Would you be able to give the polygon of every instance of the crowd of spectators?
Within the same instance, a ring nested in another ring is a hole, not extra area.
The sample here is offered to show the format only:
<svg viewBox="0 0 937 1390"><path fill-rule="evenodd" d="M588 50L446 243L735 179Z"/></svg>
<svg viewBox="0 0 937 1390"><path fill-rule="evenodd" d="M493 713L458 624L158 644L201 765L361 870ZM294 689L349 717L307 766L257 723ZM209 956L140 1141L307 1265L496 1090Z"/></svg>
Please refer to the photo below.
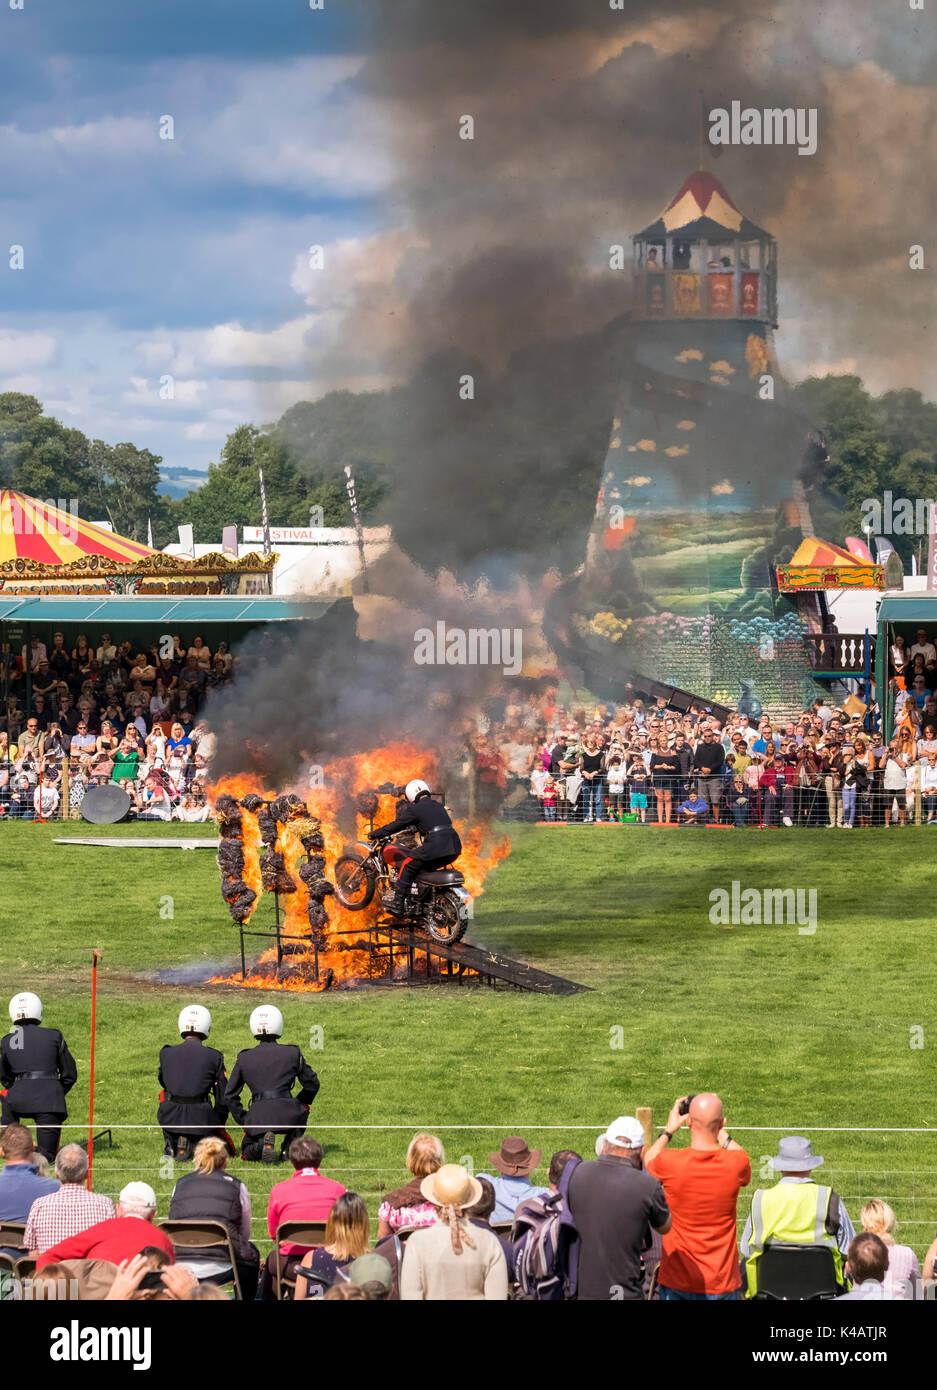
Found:
<svg viewBox="0 0 937 1390"><path fill-rule="evenodd" d="M780 1246L795 1252L800 1263L783 1261L784 1296L896 1301L920 1299L935 1274L936 1237L921 1267L913 1250L895 1240L895 1212L879 1197L864 1203L858 1235L843 1198L814 1174L825 1162L804 1136L783 1136L770 1163L775 1180L757 1185L743 1205L742 1193L753 1184L750 1158L728 1130L719 1095L702 1093L676 1099L665 1126L653 1143L635 1116L618 1116L596 1140L594 1158L562 1147L546 1162L543 1183L533 1181L542 1156L519 1136L507 1136L489 1158L492 1173L477 1175L447 1159L438 1136L418 1133L405 1154L409 1180L380 1200L375 1240L367 1201L322 1170L324 1151L311 1134L293 1140L288 1153L293 1172L270 1191L265 1222L273 1248L264 1261L251 1239L251 1201L245 1184L227 1170L229 1152L222 1140L207 1137L196 1146L194 1168L177 1179L162 1228L154 1190L144 1181L126 1183L116 1202L87 1188L88 1154L74 1143L59 1150L52 1179L25 1126L13 1123L0 1133L0 1230L9 1232L0 1298L16 1295L10 1272L31 1281L29 1296L119 1300L229 1297L236 1264L242 1299L457 1301L532 1299L711 1301L778 1296L770 1254ZM184 1212L184 1220L217 1220L231 1241L194 1248L184 1244L185 1228L171 1225ZM279 1239L285 1220L306 1226L306 1243ZM672 1142L686 1126L688 1143Z"/></svg>
<svg viewBox="0 0 937 1390"><path fill-rule="evenodd" d="M0 817L26 820L77 817L88 787L113 782L131 796L131 814L143 819L202 821L211 815L204 791L216 741L204 718L216 693L234 679L235 661L222 642L214 653L199 635L187 647L179 635L174 636L172 654L162 656L157 642L145 652L104 632L96 649L81 633L70 648L58 631L49 646L36 635L16 654L7 642L0 651L0 680L6 697L0 720Z"/></svg>
<svg viewBox="0 0 937 1390"><path fill-rule="evenodd" d="M734 713L723 721L704 709L677 711L660 699L652 705L633 697L618 705L560 706L555 686L540 694L515 693L481 730L469 733L465 767L476 780L481 807L514 818L554 822L629 822L694 825L855 828L937 822L937 695L929 686L922 696L900 691L893 738L886 745L878 728L866 729L867 721L818 698L795 719Z"/></svg>

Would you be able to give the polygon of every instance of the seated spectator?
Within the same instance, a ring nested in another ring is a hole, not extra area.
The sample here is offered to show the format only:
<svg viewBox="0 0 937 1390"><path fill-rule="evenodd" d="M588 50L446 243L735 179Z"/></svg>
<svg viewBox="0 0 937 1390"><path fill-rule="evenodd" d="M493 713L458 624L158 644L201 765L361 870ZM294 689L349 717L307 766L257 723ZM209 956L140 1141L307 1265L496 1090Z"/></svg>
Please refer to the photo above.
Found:
<svg viewBox="0 0 937 1390"><path fill-rule="evenodd" d="M496 1205L496 1198L493 1184L488 1178L480 1177L478 1180L482 1189L482 1194L477 1203L467 1209L465 1214L471 1224L487 1230L491 1230L491 1217ZM507 1274L509 1285L514 1279L514 1247L509 1235L501 1232L495 1231L504 1252L507 1268Z"/></svg>
<svg viewBox="0 0 937 1390"><path fill-rule="evenodd" d="M494 1232L470 1225L463 1213L478 1202L482 1193L480 1182L459 1165L448 1164L422 1180L422 1195L439 1209L437 1222L413 1233L407 1241L400 1279L401 1301L504 1301L508 1294L507 1266L502 1246Z"/></svg>
<svg viewBox="0 0 937 1390"><path fill-rule="evenodd" d="M294 1168L294 1175L272 1187L267 1208L267 1223L270 1239L275 1240L278 1226L285 1221L325 1222L334 1203L346 1190L343 1185L322 1175L319 1170L323 1155L323 1148L311 1135L305 1135L291 1142L287 1155ZM307 1248L285 1240L267 1259L262 1281L262 1298L275 1299L276 1277L276 1260L278 1256L284 1277L292 1279Z"/></svg>
<svg viewBox="0 0 937 1390"><path fill-rule="evenodd" d="M40 1176L32 1134L26 1126L13 1122L0 1131L0 1156L5 1161L0 1176L0 1241L2 1241L2 1226L4 1222L25 1223L35 1200L58 1192L58 1182ZM17 1258L23 1255L23 1249L13 1249L0 1246L0 1250Z"/></svg>
<svg viewBox="0 0 937 1390"><path fill-rule="evenodd" d="M709 810L708 804L695 790L691 790L688 796L677 808L681 819L680 824L701 824L706 820Z"/></svg>
<svg viewBox="0 0 937 1390"><path fill-rule="evenodd" d="M660 1180L673 1218L672 1229L664 1236L658 1286L661 1300L732 1300L740 1298L741 1286L737 1239L737 1206L739 1190L751 1180L751 1166L748 1156L726 1130L721 1099L711 1092L675 1100L665 1129L647 1154L646 1171ZM690 1129L690 1147L667 1152L670 1138L685 1123Z"/></svg>
<svg viewBox="0 0 937 1390"><path fill-rule="evenodd" d="M192 754L192 741L186 734L181 724L177 721L172 724L170 736L166 741L166 750L167 756L171 756L177 749L183 749L187 757Z"/></svg>
<svg viewBox="0 0 937 1390"><path fill-rule="evenodd" d="M163 1252L174 1262L173 1243L154 1223L156 1212L156 1198L152 1188L144 1182L131 1182L122 1189L118 1201L116 1216L89 1227L80 1233L59 1242L37 1257L37 1270L49 1264L69 1260L101 1259L118 1264L152 1245Z"/></svg>
<svg viewBox="0 0 937 1390"><path fill-rule="evenodd" d="M489 1160L497 1170L499 1177L483 1173L477 1176L488 1178L492 1181L496 1197L496 1205L490 1219L494 1223L513 1221L515 1210L520 1201L535 1195L545 1195L549 1189L532 1185L530 1175L539 1165L542 1150L538 1149L530 1150L525 1140L517 1136L508 1136L502 1142L500 1153L489 1152Z"/></svg>
<svg viewBox="0 0 937 1390"><path fill-rule="evenodd" d="M227 1145L219 1138L210 1137L200 1140L195 1149L193 1170L178 1180L173 1191L169 1212L170 1220L219 1220L226 1226L231 1237L243 1298L253 1301L257 1288L260 1258L258 1250L251 1242L251 1205L247 1187L241 1180L226 1172L229 1155ZM199 1278L224 1283L230 1274L230 1264L224 1247L206 1247L195 1260L187 1257L184 1263Z"/></svg>
<svg viewBox="0 0 937 1390"><path fill-rule="evenodd" d="M771 1166L782 1175L774 1188L756 1190L740 1245L742 1255L746 1258L747 1295L753 1298L758 1286L758 1260L768 1243L821 1244L832 1251L837 1282L843 1284L843 1260L855 1233L852 1223L841 1199L831 1188L818 1185L811 1176L812 1171L823 1164L823 1158L813 1154L810 1141L797 1135L780 1139L778 1155L770 1159ZM757 1244L753 1240L754 1220L757 1216L760 1238ZM822 1229L822 1237L818 1240L815 1233Z"/></svg>
<svg viewBox="0 0 937 1390"><path fill-rule="evenodd" d="M664 1234L671 1229L671 1216L660 1182L643 1171L645 1138L643 1128L634 1117L618 1117L596 1144L597 1160L578 1163L569 1180L568 1194L570 1214L580 1234L578 1298L585 1301L640 1300L644 1297L644 1269L641 1255L650 1245L653 1230ZM565 1165L573 1157L560 1154L551 1163L551 1188L554 1172L557 1183ZM561 1167L556 1160L566 1158Z"/></svg>
<svg viewBox="0 0 937 1390"><path fill-rule="evenodd" d="M423 1179L438 1170L445 1162L445 1152L439 1139L430 1134L417 1134L409 1145L404 1163L413 1176L412 1181L386 1195L378 1208L378 1241L399 1230L417 1226L434 1224L437 1218L437 1207L422 1196L421 1186Z"/></svg>
<svg viewBox="0 0 937 1390"><path fill-rule="evenodd" d="M111 640L111 635L108 633L103 633L101 637L101 643L97 648L95 654L95 658L102 667L107 665L117 657L117 647Z"/></svg>
<svg viewBox="0 0 937 1390"><path fill-rule="evenodd" d="M160 721L170 719L172 714L172 701L162 678L157 678L154 694L150 698L149 705L151 722L156 723Z"/></svg>
<svg viewBox="0 0 937 1390"><path fill-rule="evenodd" d="M896 1244L894 1234L896 1223L895 1213L889 1204L879 1199L873 1199L867 1202L861 1213L861 1221L863 1230L879 1237L887 1249L888 1257L888 1267L884 1280L886 1295L889 1299L913 1301L920 1297L921 1275L916 1253L909 1246Z"/></svg>
<svg viewBox="0 0 937 1390"><path fill-rule="evenodd" d="M32 1257L36 1258L61 1241L81 1233L91 1226L116 1218L115 1206L109 1197L86 1189L85 1183L89 1165L87 1152L76 1143L60 1148L55 1159L55 1172L60 1184L49 1195L37 1197L30 1208L25 1235L25 1243Z"/></svg>
<svg viewBox="0 0 937 1390"><path fill-rule="evenodd" d="M386 1301L392 1297L393 1283L393 1271L390 1262L377 1253L367 1253L360 1256L350 1264L345 1274L348 1286L356 1287L365 1293L370 1301Z"/></svg>
<svg viewBox="0 0 937 1390"><path fill-rule="evenodd" d="M200 798L192 792L188 792L182 798L179 805L173 809L171 819L189 823L203 823L211 819L211 808L205 800Z"/></svg>
<svg viewBox="0 0 937 1390"><path fill-rule="evenodd" d="M80 718L77 724L76 732L70 741L69 750L70 757L76 758L86 753L90 754L96 751L96 740L89 730L87 718Z"/></svg>
<svg viewBox="0 0 937 1390"><path fill-rule="evenodd" d="M877 1235L867 1232L862 1232L854 1237L849 1246L846 1264L846 1273L853 1283L852 1289L847 1293L841 1295L839 1301L894 1301L904 1296L890 1292L885 1283L888 1271L888 1250L884 1243Z"/></svg>
<svg viewBox="0 0 937 1390"><path fill-rule="evenodd" d="M137 689L134 683L138 682L149 699L149 691L156 679L156 671L144 653L138 653L129 674L132 689Z"/></svg>
<svg viewBox="0 0 937 1390"><path fill-rule="evenodd" d="M172 806L168 790L159 772L154 771L147 776L143 789L136 792L137 820L167 820L171 818Z"/></svg>
<svg viewBox="0 0 937 1390"><path fill-rule="evenodd" d="M33 790L36 783L26 772L20 772L14 777L12 792L8 810L8 815L12 818L20 818L26 820L32 820L35 816L35 809L33 801Z"/></svg>
<svg viewBox="0 0 937 1390"><path fill-rule="evenodd" d="M187 655L195 661L200 666L207 670L211 667L212 661L211 651L204 643L200 636L196 636L191 647L189 647Z"/></svg>
<svg viewBox="0 0 937 1390"><path fill-rule="evenodd" d="M366 1204L357 1193L345 1192L337 1198L329 1211L323 1245L307 1252L302 1258L296 1281L296 1300L317 1297L340 1277L346 1277L349 1266L368 1251L370 1240L370 1223Z"/></svg>

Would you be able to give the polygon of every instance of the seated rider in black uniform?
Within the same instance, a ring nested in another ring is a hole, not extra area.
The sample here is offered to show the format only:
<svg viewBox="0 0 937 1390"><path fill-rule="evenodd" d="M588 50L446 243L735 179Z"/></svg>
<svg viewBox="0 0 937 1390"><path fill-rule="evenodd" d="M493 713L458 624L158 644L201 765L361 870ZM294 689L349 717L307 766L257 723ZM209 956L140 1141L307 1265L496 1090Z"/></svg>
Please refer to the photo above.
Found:
<svg viewBox="0 0 937 1390"><path fill-rule="evenodd" d="M188 1005L179 1014L178 1026L183 1042L164 1046L159 1055L159 1082L163 1088L157 1118L163 1130L166 1152L181 1161L190 1161L200 1139L210 1136L220 1138L233 1154L233 1144L223 1128L228 1113L224 1098L227 1082L223 1054L205 1043L212 1025L210 1012L201 1005Z"/></svg>
<svg viewBox="0 0 937 1390"><path fill-rule="evenodd" d="M408 829L419 830L422 843L410 849L399 872L394 893L385 897L384 906L395 916L405 916L411 886L419 872L443 868L449 865L461 854L462 844L449 816L443 805L432 798L427 784L418 778L406 784L405 795L410 805L392 822L373 831L372 839L384 839Z"/></svg>

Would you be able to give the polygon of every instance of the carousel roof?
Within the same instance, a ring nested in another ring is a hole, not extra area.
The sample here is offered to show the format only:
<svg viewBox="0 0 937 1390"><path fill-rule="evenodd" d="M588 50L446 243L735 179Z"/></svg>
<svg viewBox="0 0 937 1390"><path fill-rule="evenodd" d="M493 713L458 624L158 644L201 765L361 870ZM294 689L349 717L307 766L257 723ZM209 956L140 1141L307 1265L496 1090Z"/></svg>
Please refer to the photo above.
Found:
<svg viewBox="0 0 937 1390"><path fill-rule="evenodd" d="M709 172L697 171L689 176L656 221L637 234L643 237L660 237L679 232L689 236L706 236L711 239L728 236L744 238L769 237L768 233L745 217L738 208L722 184Z"/></svg>
<svg viewBox="0 0 937 1390"><path fill-rule="evenodd" d="M38 564L61 566L93 556L99 556L118 563L130 563L145 559L159 552L71 514L9 489L0 490L0 563L17 559L30 560Z"/></svg>

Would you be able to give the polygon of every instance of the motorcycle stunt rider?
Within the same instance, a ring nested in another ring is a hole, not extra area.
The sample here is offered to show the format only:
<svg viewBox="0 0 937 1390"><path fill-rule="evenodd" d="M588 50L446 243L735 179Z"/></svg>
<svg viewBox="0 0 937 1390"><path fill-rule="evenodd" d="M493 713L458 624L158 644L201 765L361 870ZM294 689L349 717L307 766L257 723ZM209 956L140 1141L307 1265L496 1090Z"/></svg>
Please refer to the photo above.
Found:
<svg viewBox="0 0 937 1390"><path fill-rule="evenodd" d="M22 992L10 999L9 1014L13 1027L11 1032L0 1040L0 1087L4 1088L0 1110L0 1123L3 1127L30 1117L36 1122L36 1148L51 1162L55 1159L62 1126L67 1117L66 1094L77 1081L77 1068L60 1030L41 1027L42 1005L38 996L30 992Z"/></svg>
<svg viewBox="0 0 937 1390"><path fill-rule="evenodd" d="M406 783L405 794L408 805L390 824L373 829L372 840L383 840L408 829L419 830L422 843L410 849L400 868L394 893L385 895L382 903L393 916L406 915L412 885L419 872L443 868L451 864L462 852L461 841L444 806L432 798L427 783L419 778Z"/></svg>
<svg viewBox="0 0 937 1390"><path fill-rule="evenodd" d="M165 1140L165 1152L181 1161L189 1161L199 1140L208 1136L221 1138L234 1152L231 1140L222 1127L228 1114L224 1099L227 1080L222 1052L204 1044L211 1030L211 1016L207 1008L190 1004L181 1011L177 1022L182 1042L164 1046L159 1053L159 1083L164 1088L157 1114Z"/></svg>
<svg viewBox="0 0 937 1390"><path fill-rule="evenodd" d="M242 1160L277 1163L276 1135L282 1135L281 1158L293 1140L305 1133L309 1107L319 1090L320 1081L296 1045L281 1045L279 1041L284 1027L282 1014L275 1006L259 1006L250 1015L250 1029L257 1045L239 1053L226 1090L225 1100L231 1115L244 1129L241 1151ZM245 1085L251 1089L251 1103L246 1111L242 1105L241 1092ZM292 1085L298 1079L302 1088L296 1096L292 1096Z"/></svg>

